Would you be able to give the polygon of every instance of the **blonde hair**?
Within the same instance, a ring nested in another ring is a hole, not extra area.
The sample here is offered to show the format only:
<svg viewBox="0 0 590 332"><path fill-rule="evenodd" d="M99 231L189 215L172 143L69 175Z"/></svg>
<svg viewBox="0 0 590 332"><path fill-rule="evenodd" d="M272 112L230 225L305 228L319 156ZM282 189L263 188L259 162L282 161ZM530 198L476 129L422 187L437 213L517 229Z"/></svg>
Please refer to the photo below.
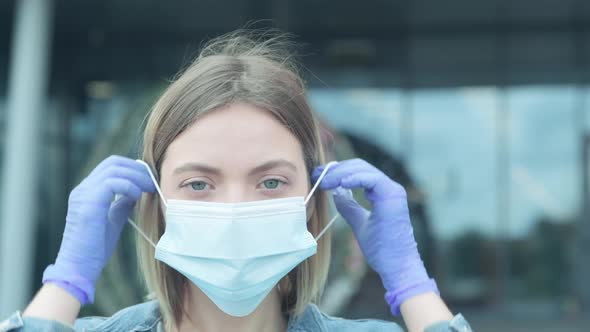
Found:
<svg viewBox="0 0 590 332"><path fill-rule="evenodd" d="M269 111L289 129L300 142L308 174L317 165L325 163L320 138L318 122L311 109L305 94L305 85L291 59L292 55L288 37L274 32L237 31L212 40L202 50L199 55L170 85L155 104L149 116L144 133L142 159L149 164L158 181L162 163L168 147L174 139L201 116L206 113L237 102L246 103ZM178 326L183 316L187 281L183 275L154 258L154 248L142 238L137 239L137 248L141 270L149 291L153 293L159 302L162 316L167 327L171 329ZM279 282L283 313L291 315L299 315L309 303L318 299L323 289L328 272L330 255L330 237L327 233L318 241L317 254L306 259ZM156 194L144 194L139 206L139 218L140 226L152 241L157 242L165 230L163 213ZM327 223L327 203L325 194L319 191L314 194L310 211L314 211L308 223L308 229L315 236Z"/></svg>

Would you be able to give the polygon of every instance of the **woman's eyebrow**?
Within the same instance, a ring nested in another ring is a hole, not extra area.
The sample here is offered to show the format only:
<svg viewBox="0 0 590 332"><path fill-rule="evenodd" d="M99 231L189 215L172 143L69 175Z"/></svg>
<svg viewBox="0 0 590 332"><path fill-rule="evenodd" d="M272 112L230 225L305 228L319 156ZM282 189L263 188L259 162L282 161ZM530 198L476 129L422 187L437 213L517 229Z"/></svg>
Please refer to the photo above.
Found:
<svg viewBox="0 0 590 332"><path fill-rule="evenodd" d="M250 171L248 175L252 175L266 171L267 171L274 168L281 167L286 167L291 169L296 172L298 170L297 169L296 165L284 159L275 159L277 160L272 160L264 163L258 166L257 166Z"/></svg>
<svg viewBox="0 0 590 332"><path fill-rule="evenodd" d="M185 172L194 171L198 171L215 175L217 175L221 174L221 173L220 169L204 164L191 162L193 163L186 163L174 169L173 174L179 174Z"/></svg>

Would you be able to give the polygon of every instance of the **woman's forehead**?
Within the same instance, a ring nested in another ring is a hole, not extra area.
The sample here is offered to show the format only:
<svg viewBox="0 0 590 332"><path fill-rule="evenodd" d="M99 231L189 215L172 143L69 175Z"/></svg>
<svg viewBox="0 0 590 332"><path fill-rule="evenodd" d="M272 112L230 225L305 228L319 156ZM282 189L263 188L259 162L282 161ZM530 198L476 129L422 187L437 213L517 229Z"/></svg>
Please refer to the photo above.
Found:
<svg viewBox="0 0 590 332"><path fill-rule="evenodd" d="M297 139L272 113L254 106L239 103L230 105L225 108L209 112L201 117L173 141L167 149L163 167L169 170L176 168L182 164L197 163L208 165L222 170L229 167L244 170L260 167L263 163L274 162L281 166L293 165L297 168L305 168L304 160L301 145Z"/></svg>

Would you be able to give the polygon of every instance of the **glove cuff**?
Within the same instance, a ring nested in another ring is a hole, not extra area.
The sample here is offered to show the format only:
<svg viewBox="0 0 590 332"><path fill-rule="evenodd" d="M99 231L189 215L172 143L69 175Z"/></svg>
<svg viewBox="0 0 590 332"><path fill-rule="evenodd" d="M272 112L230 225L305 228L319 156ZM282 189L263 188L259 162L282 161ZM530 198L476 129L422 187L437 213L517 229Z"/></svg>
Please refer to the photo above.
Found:
<svg viewBox="0 0 590 332"><path fill-rule="evenodd" d="M44 284L48 282L52 283L63 289L74 297L83 305L89 304L94 302L95 287L93 283L81 276L67 271L63 271L59 269L54 265L49 265L45 270L43 274L42 283Z"/></svg>
<svg viewBox="0 0 590 332"><path fill-rule="evenodd" d="M400 316L400 308L401 304L411 297L429 292L433 292L440 296L440 293L434 279L429 279L423 282L411 285L399 291L390 291L386 292L385 297L386 301L390 307L391 313L396 316Z"/></svg>

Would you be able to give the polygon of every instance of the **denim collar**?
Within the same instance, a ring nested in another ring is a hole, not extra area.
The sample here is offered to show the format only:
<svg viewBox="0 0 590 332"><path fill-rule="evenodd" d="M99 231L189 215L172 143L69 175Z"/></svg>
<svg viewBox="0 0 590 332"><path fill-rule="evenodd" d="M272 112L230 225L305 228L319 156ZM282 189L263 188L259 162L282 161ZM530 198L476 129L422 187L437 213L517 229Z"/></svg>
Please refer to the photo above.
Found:
<svg viewBox="0 0 590 332"><path fill-rule="evenodd" d="M323 318L324 316L315 304L308 304L303 313L299 316L290 318L288 324L288 332L292 332L315 331L321 332L328 331Z"/></svg>
<svg viewBox="0 0 590 332"><path fill-rule="evenodd" d="M154 331L158 323L162 320L159 308L158 301L149 301L122 310L101 322L89 331L128 331L139 332ZM288 322L288 332L301 332L314 331L323 332L327 330L322 314L315 304L310 304L305 308L304 312L296 317L291 317Z"/></svg>

